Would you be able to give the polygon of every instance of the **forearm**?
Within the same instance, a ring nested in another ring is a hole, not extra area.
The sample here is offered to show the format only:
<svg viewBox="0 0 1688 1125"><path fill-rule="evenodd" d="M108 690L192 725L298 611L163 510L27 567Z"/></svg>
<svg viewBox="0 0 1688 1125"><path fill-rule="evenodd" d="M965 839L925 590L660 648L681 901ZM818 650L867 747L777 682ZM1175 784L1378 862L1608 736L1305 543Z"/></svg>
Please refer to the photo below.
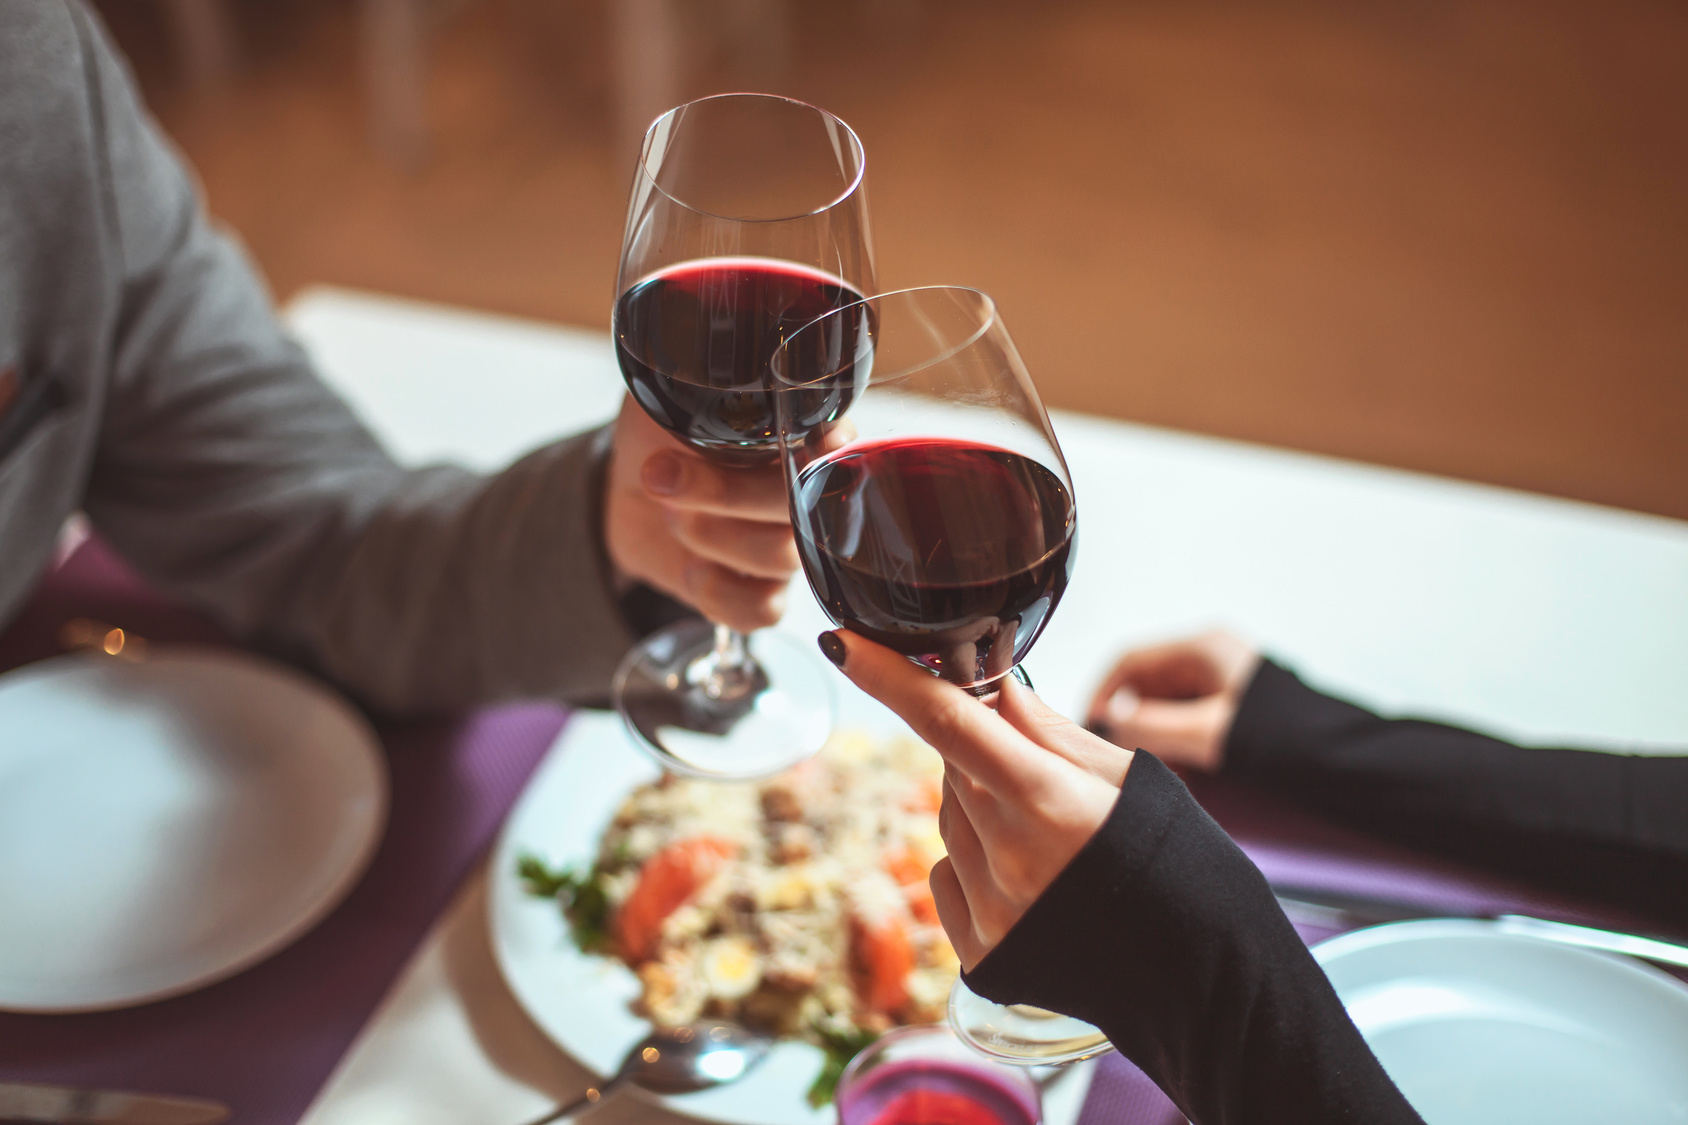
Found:
<svg viewBox="0 0 1688 1125"><path fill-rule="evenodd" d="M348 464L324 448L322 466L313 472L311 449L300 449L291 472L228 482L215 489L165 489L145 495L94 488L88 511L102 531L155 582L206 609L239 635L309 663L377 709L400 714L446 711L513 696L545 696L586 703L604 698L617 661L633 639L615 603L597 529L606 431L596 431L538 450L496 477L484 478L446 467L406 472L379 460Z"/></svg>
<svg viewBox="0 0 1688 1125"><path fill-rule="evenodd" d="M1094 1022L1199 1125L1239 1123L1419 1122L1365 1044L1319 968L1287 922L1260 874L1159 761L1140 751L1131 767L1118 804L1097 834L967 980L978 992L998 1001L1032 1003Z"/></svg>
<svg viewBox="0 0 1688 1125"><path fill-rule="evenodd" d="M1393 825L1481 826L1688 858L1688 758L1614 754L1558 748L1525 748L1465 729L1417 720L1392 720L1310 689L1284 667L1264 661L1242 699L1225 747L1225 773L1283 788L1304 803Z"/></svg>
<svg viewBox="0 0 1688 1125"><path fill-rule="evenodd" d="M1241 703L1226 746L1224 773L1273 789L1299 805L1355 826L1476 867L1571 895L1633 910L1657 923L1688 926L1688 757L1623 755L1555 748L1525 748L1456 727L1414 720L1389 720L1306 687L1288 671L1269 662L1262 665Z"/></svg>
<svg viewBox="0 0 1688 1125"><path fill-rule="evenodd" d="M391 496L354 532L327 523L328 543L312 552L297 581L284 583L255 630L263 637L303 646L326 672L387 712L439 712L517 696L559 698L578 703L603 702L620 659L634 639L618 607L600 537L602 482L609 433L602 429L542 448L491 479L435 470L409 475L410 486Z"/></svg>

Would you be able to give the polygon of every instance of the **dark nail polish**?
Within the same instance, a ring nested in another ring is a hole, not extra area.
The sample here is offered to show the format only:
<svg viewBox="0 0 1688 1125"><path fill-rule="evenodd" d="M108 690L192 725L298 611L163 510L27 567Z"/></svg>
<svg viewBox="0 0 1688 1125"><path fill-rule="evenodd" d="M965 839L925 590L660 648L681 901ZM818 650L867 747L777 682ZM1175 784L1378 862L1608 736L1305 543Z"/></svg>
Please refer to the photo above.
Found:
<svg viewBox="0 0 1688 1125"><path fill-rule="evenodd" d="M847 649L839 636L835 632L827 631L820 634L818 638L818 644L822 652L836 667L843 669L847 656Z"/></svg>

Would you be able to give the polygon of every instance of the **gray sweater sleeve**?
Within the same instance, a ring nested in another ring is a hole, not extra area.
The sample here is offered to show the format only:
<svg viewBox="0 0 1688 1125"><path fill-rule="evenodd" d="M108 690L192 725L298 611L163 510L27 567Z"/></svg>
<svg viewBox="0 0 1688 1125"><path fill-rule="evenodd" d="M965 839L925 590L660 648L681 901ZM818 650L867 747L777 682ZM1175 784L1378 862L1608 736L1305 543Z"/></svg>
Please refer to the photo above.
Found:
<svg viewBox="0 0 1688 1125"><path fill-rule="evenodd" d="M208 223L189 174L143 111L126 70L86 9L72 5L88 92L110 259L122 285L109 378L84 505L95 525L147 578L209 611L239 635L296 654L379 709L409 713L442 710L515 695L599 698L632 638L616 607L601 543L599 510L609 433L589 433L540 449L492 478L444 466L411 471L398 467L280 329L263 286L238 246ZM480 373L464 371L463 394L472 395Z"/></svg>

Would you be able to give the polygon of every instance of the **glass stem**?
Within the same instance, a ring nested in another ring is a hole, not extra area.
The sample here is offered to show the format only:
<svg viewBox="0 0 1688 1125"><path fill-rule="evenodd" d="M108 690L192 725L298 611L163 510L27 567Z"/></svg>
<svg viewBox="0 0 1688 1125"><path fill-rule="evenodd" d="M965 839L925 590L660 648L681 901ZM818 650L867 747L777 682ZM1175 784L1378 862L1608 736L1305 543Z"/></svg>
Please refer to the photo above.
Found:
<svg viewBox="0 0 1688 1125"><path fill-rule="evenodd" d="M975 697L983 699L995 694L1000 690L999 686L1004 678L1010 676L1029 689L1035 690L1033 683L1022 665L1017 664L1003 675L984 683L971 686L963 689Z"/></svg>
<svg viewBox="0 0 1688 1125"><path fill-rule="evenodd" d="M714 624L712 655L718 667L727 668L743 666L749 658L744 635L722 624Z"/></svg>
<svg viewBox="0 0 1688 1125"><path fill-rule="evenodd" d="M713 627L713 644L708 652L697 658L687 670L686 677L688 683L712 700L733 701L760 690L767 685L760 673L760 669L748 651L745 635L719 623Z"/></svg>

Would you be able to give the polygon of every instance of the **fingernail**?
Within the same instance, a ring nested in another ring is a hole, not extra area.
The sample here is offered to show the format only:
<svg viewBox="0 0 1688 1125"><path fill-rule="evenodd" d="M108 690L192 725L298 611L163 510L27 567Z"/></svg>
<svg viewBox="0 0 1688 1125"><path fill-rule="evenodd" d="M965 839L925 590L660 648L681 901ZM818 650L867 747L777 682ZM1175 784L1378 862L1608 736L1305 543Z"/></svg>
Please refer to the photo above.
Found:
<svg viewBox="0 0 1688 1125"><path fill-rule="evenodd" d="M1111 725L1129 721L1138 711L1142 703L1142 698L1138 693L1127 687L1121 687L1107 703L1107 720Z"/></svg>
<svg viewBox="0 0 1688 1125"><path fill-rule="evenodd" d="M672 496L679 490L683 469L680 459L677 455L669 452L660 452L649 457L641 468L641 483L648 492L660 496Z"/></svg>
<svg viewBox="0 0 1688 1125"><path fill-rule="evenodd" d="M847 656L847 648L836 632L827 631L821 633L818 638L818 644L823 654L838 668L843 669Z"/></svg>

